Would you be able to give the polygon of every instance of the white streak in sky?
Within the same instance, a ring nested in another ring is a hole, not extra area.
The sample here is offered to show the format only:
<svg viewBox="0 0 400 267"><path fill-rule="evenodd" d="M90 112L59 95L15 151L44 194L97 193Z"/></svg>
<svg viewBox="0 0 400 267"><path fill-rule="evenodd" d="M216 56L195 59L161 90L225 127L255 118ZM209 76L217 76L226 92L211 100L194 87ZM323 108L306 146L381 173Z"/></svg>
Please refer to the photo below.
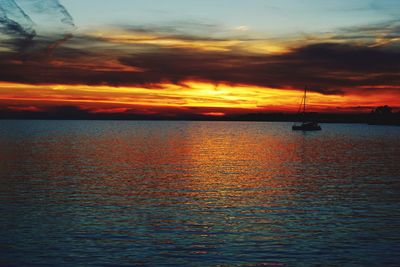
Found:
<svg viewBox="0 0 400 267"><path fill-rule="evenodd" d="M0 0L0 38L2 34L10 38L19 41L13 42L17 47L25 49L29 46L33 45L32 41L37 40L45 41L49 43L48 48L51 50L72 37L72 33L75 29L75 27L73 19L64 6L60 4L59 0Z"/></svg>
<svg viewBox="0 0 400 267"><path fill-rule="evenodd" d="M69 32L73 30L75 26L72 17L68 12L64 6L60 4L58 0L16 0L16 1L23 11L24 10L35 23L38 32L42 31L47 32Z"/></svg>
<svg viewBox="0 0 400 267"><path fill-rule="evenodd" d="M0 31L10 34L16 34L21 36L30 37L36 35L34 28L34 23L31 19L20 7L14 0L0 0Z"/></svg>

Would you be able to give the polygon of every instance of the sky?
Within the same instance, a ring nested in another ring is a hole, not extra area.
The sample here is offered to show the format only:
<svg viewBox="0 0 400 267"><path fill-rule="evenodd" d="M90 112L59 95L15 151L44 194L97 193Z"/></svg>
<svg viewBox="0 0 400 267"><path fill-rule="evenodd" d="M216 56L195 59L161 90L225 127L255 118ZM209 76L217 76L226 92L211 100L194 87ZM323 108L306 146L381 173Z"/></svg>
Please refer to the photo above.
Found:
<svg viewBox="0 0 400 267"><path fill-rule="evenodd" d="M153 1L136 1L128 0L104 1L90 0L83 1L77 0L64 0L64 4L74 14L75 20L80 26L90 26L128 24L134 25L170 23L176 21L189 21L203 23L216 24L229 30L242 26L270 35L280 35L289 33L296 34L303 32L312 32L333 30L343 27L356 26L363 24L376 23L394 19L399 15L393 10L400 9L400 3L396 0L378 0L374 1L356 0L345 1L341 0L335 1L305 0L253 0L249 1L237 0L217 0L189 1L185 0Z"/></svg>
<svg viewBox="0 0 400 267"><path fill-rule="evenodd" d="M309 88L308 109L317 112L368 112L374 107L387 104L396 108L400 107L400 0L345 0L330 1L308 0L202 0L171 0L167 1L123 0L106 1L96 0L0 0L0 112L56 112L68 110L83 111L88 113L145 114L175 116L186 114L200 114L220 116L229 114L261 112L296 112L305 86Z"/></svg>

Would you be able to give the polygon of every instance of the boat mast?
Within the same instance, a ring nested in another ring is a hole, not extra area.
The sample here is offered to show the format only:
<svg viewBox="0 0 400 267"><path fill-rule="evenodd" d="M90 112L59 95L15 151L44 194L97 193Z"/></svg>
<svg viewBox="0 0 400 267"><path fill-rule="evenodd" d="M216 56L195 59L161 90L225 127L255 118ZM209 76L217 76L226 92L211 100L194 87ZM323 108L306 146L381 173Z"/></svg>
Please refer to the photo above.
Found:
<svg viewBox="0 0 400 267"><path fill-rule="evenodd" d="M306 112L306 104L307 90L307 86L306 86L304 91L304 95L303 110L303 114L307 113Z"/></svg>

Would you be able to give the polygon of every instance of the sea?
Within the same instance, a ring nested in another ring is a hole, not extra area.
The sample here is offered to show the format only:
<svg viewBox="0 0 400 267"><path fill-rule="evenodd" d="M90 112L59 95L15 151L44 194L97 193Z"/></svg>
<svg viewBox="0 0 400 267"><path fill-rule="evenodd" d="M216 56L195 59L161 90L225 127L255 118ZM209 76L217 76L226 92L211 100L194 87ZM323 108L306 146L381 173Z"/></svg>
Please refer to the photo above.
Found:
<svg viewBox="0 0 400 267"><path fill-rule="evenodd" d="M322 124L322 132L293 132L290 123L258 122L113 121L43 121L1 120L0 128L0 266L400 266L400 127L357 124Z"/></svg>

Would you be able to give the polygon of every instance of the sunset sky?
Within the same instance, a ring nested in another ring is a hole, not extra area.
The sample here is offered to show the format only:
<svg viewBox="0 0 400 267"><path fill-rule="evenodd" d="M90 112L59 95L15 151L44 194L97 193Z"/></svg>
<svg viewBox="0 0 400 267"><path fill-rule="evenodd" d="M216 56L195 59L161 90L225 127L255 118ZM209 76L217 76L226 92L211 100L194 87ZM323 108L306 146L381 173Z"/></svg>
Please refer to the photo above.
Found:
<svg viewBox="0 0 400 267"><path fill-rule="evenodd" d="M0 0L0 112L54 112L67 109L95 113L149 114L175 116L186 114L220 115L260 112L296 112L305 86L310 89L309 110L321 112L368 112L374 107L385 104L400 108L400 0L341 0L331 1L309 0L166 0L122 0L107 1L97 0Z"/></svg>

